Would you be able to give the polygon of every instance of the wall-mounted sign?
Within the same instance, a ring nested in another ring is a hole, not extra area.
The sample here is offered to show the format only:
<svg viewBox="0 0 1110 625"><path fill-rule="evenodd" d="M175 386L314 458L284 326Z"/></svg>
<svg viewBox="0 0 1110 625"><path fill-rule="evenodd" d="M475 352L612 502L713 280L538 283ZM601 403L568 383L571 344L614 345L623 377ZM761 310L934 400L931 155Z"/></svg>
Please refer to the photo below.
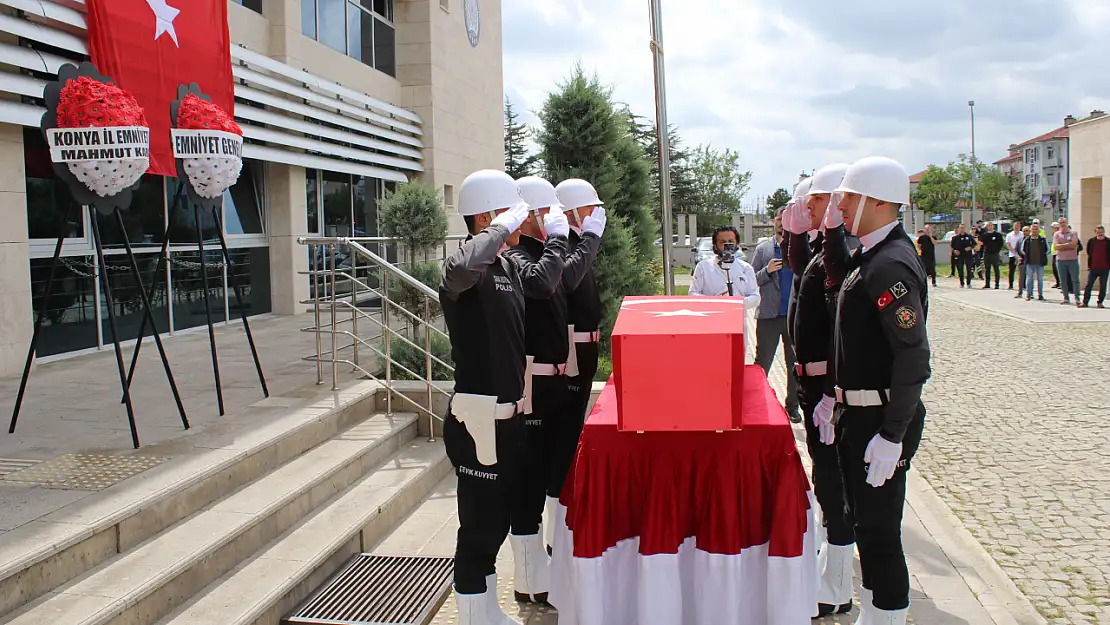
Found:
<svg viewBox="0 0 1110 625"><path fill-rule="evenodd" d="M472 47L477 47L480 40L481 25L480 16L479 0L464 0L464 9L465 25L469 41Z"/></svg>

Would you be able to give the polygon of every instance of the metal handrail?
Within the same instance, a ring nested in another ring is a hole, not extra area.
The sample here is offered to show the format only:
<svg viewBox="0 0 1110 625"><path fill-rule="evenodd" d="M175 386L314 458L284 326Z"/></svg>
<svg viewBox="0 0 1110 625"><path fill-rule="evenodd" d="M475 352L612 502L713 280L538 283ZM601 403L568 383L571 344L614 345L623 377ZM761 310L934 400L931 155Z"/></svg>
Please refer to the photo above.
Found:
<svg viewBox="0 0 1110 625"><path fill-rule="evenodd" d="M384 384L386 389L387 413L392 414L394 394L403 399L429 418L430 442L435 440L435 419L443 419L432 410L434 393L449 397L449 393L435 386L433 379L433 362L453 372L452 366L432 353L431 346L432 332L447 338L446 333L435 327L431 316L432 302L439 304L438 293L404 271L400 267L367 248L364 244L397 243L395 239L383 237L329 237L307 236L296 239L299 244L307 246L313 262L308 272L300 272L311 279L312 296L302 303L312 304L315 324L301 331L315 332L316 353L303 359L316 362L317 384L324 383L322 367L325 362L331 363L332 390L338 390L339 364L350 366L352 371ZM396 279L417 292L422 297L423 317L409 310L388 296L390 279ZM394 365L426 386L426 406L394 389L392 376ZM417 373L393 358L392 341L396 338L424 355L424 376ZM383 360L385 370L384 381L359 363L359 347L367 348ZM369 320L382 329L374 338L382 341L384 349L380 349L359 335L358 324L360 319ZM390 326L390 313L397 309L413 324L414 334L411 339ZM358 276L360 268L382 268L380 289L376 289ZM380 298L381 304L381 320L361 309L360 299ZM337 248L347 248L351 264L349 268L337 268ZM336 287L338 281L350 286L349 293L339 294ZM423 326L423 346L419 345L415 333L418 326ZM317 249L328 254L319 258L327 263L323 268L317 264ZM326 350L323 344L324 336L331 336L331 350ZM327 326L322 321L323 310L330 312ZM349 349L353 351L350 359L339 354ZM349 311L349 319L339 319L340 315ZM344 345L339 345L339 336L344 337ZM368 261L367 265L360 267L360 260ZM449 237L461 241L466 237ZM350 322L350 328L340 326Z"/></svg>

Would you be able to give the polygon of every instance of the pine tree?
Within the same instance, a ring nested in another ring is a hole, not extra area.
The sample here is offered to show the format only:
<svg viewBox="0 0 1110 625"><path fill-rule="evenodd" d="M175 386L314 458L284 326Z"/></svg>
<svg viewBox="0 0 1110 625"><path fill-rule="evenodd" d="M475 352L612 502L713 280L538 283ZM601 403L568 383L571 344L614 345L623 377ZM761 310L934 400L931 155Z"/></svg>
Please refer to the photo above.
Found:
<svg viewBox="0 0 1110 625"><path fill-rule="evenodd" d="M1017 219L1027 224L1036 214L1036 199L1032 191L1019 176L1021 175L1009 174L1007 187L999 194L996 212L1005 218L1017 221Z"/></svg>
<svg viewBox="0 0 1110 625"><path fill-rule="evenodd" d="M682 149L682 141L676 129L672 124L669 131L670 153L670 182L672 215L676 216L681 214L696 213L699 208L699 202L690 167L688 150ZM640 116L632 116L630 127L633 136L650 165L653 195L652 206L652 213L657 222L661 223L661 203L659 197L658 143L655 124Z"/></svg>
<svg viewBox="0 0 1110 625"><path fill-rule="evenodd" d="M608 221L601 251L595 267L605 313L602 346L608 353L609 337L622 297L632 294L653 294L657 289L650 265L655 259L654 240L659 232L650 210L652 200L651 165L633 136L631 115L627 110L614 106L610 90L602 85L596 76L587 77L581 67L576 67L567 80L547 98L540 113L542 127L536 135L549 179L553 184L572 177L585 179L593 184L605 206Z"/></svg>
<svg viewBox="0 0 1110 625"><path fill-rule="evenodd" d="M767 197L765 210L768 216L774 217L778 209L786 206L789 202L791 198L790 192L785 188L778 188L772 195Z"/></svg>
<svg viewBox="0 0 1110 625"><path fill-rule="evenodd" d="M515 111L510 100L506 97L504 113L504 151L505 171L515 179L526 176L535 174L537 170L538 156L530 154L526 142L531 132L524 123L519 121L519 116Z"/></svg>

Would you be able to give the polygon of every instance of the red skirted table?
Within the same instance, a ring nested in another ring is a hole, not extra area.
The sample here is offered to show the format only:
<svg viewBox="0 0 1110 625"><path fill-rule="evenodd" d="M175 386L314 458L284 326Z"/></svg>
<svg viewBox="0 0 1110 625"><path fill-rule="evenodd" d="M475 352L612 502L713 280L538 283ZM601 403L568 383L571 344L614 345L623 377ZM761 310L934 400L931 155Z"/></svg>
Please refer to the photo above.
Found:
<svg viewBox="0 0 1110 625"><path fill-rule="evenodd" d="M550 602L559 610L559 625L808 625L816 601L817 569L814 535L814 504L787 417L760 367L751 365L744 372L743 430L724 432L618 432L615 385L610 379L588 418L556 514Z"/></svg>

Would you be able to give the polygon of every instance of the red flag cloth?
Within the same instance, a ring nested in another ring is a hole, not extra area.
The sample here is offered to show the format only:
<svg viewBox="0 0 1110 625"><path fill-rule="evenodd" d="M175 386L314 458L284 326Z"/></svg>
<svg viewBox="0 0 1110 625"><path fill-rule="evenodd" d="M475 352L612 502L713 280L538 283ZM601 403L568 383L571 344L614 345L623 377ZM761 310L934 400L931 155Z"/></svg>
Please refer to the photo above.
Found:
<svg viewBox="0 0 1110 625"><path fill-rule="evenodd" d="M177 176L170 138L170 105L177 97L177 86L194 82L220 106L230 114L234 114L234 93L226 0L167 0L141 0L88 0L88 35L91 59L102 74L112 77L118 85L132 93L145 111L151 130L150 173Z"/></svg>

